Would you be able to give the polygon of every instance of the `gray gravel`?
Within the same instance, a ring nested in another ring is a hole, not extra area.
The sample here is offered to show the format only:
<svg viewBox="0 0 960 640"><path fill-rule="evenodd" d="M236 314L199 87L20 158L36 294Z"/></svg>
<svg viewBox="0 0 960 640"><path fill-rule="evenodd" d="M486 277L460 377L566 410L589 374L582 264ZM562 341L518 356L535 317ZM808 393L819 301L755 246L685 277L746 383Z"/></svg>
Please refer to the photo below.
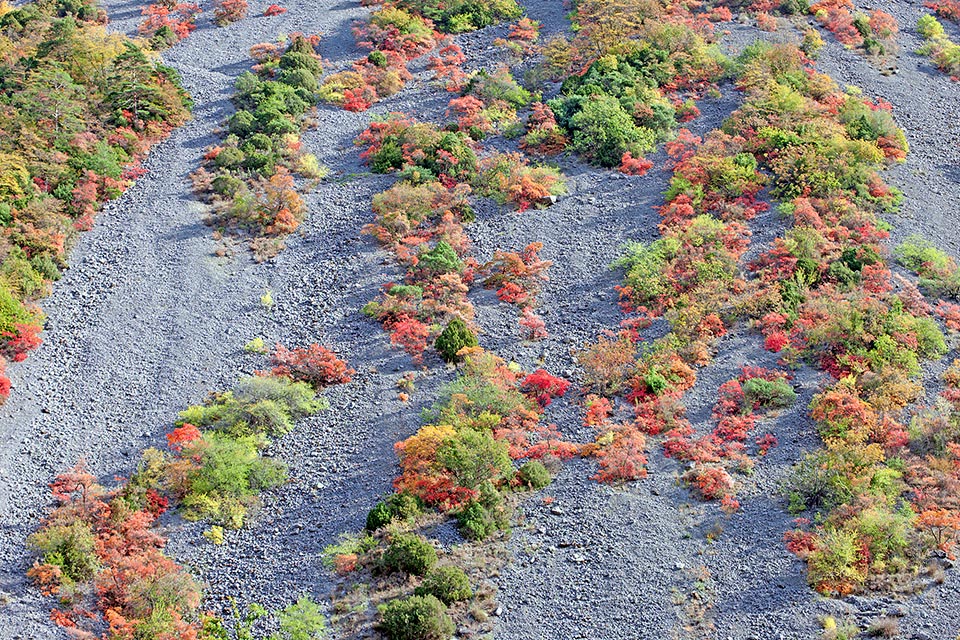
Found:
<svg viewBox="0 0 960 640"><path fill-rule="evenodd" d="M359 372L351 384L329 391L332 410L304 422L270 450L289 463L294 481L268 495L254 523L218 547L205 542L199 525L169 520L170 553L194 567L209 586L209 607L219 611L228 595L277 607L306 591L322 596L331 584L318 553L341 532L357 530L377 496L388 490L394 471L393 443L417 429L419 410L452 374L433 360L407 407L397 402L395 383L410 367L409 359L390 348L380 328L357 313L381 284L399 275L388 256L357 231L370 218L369 199L394 178L367 175L351 143L371 117L321 106L319 127L303 136L307 145L333 173L308 199L311 215L285 252L270 263L254 264L242 248L230 259L214 258L216 244L200 221L204 208L190 198L187 178L229 111L230 83L248 67L248 46L293 31L322 32L321 53L337 70L359 55L348 27L368 11L353 2L291 0L283 17L253 17L220 30L207 23L163 56L181 72L197 103L195 118L150 155L149 174L105 210L74 250L71 268L43 305L49 316L44 345L24 363L12 367L14 394L0 410L0 593L0 638L63 638L46 618L48 604L21 577L31 558L22 544L48 505L45 483L82 455L101 477L129 473L141 448L159 444L177 411L264 364L241 348L254 335L291 344L319 341L337 350ZM524 505L511 545L516 557L498 579L503 609L496 636L508 640L587 638L595 640L683 637L684 615L673 596L690 592L700 565L710 569L716 638L813 638L822 613L861 612L861 617L896 607L910 638L948 639L960 629L958 581L952 571L944 584L902 604L874 598L819 599L804 584L801 564L783 549L782 533L791 524L772 490L802 450L816 446L813 428L801 410L820 382L812 370L798 373L802 401L765 426L781 440L740 493L743 509L729 520L718 518L716 506L696 504L674 480L679 466L650 446L650 477L620 490L595 484L591 461L570 462L545 494L556 498L551 506L533 498ZM540 365L576 376L570 351L619 319L613 288L619 276L606 268L625 239L653 239L667 174L658 169L639 179L595 171L569 158L561 160L572 193L549 209L518 214L483 205L469 231L481 260L497 249L517 249L534 240L544 242L543 258L556 261L540 301L550 338L538 344L519 343L515 311L484 290L473 292L484 345L530 369ZM907 196L894 237L919 231L958 255L958 87L913 53L919 3L885 4L902 26L900 74L888 78L828 37L820 69L892 102L913 152L889 177ZM706 433L717 387L747 362L773 364L754 336L736 331L722 342L723 355L703 371L687 402L695 428ZM406 111L428 120L442 117L448 95L431 87L421 61L408 88L370 111ZM490 43L502 27L458 38L473 64L505 59ZM571 439L587 440L573 397L555 402L548 414ZM549 34L566 29L565 10L558 1L533 0L523 3ZM726 87L720 100L704 100L695 131L708 131L736 106L737 94ZM140 4L106 1L115 30L134 31ZM757 243L780 231L771 217L755 223ZM707 545L702 532L720 519L725 530L718 542ZM729 40L736 49L756 33L737 27ZM267 288L277 302L269 312L258 301ZM267 2L254 2L250 16L260 15Z"/></svg>

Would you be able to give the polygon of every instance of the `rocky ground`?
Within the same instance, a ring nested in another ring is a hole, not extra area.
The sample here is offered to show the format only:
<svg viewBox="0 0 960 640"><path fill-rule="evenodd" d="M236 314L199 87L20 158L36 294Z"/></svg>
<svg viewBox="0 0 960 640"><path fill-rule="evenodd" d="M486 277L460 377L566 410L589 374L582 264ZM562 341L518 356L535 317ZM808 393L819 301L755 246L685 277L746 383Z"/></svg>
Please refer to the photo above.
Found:
<svg viewBox="0 0 960 640"><path fill-rule="evenodd" d="M150 155L147 175L104 211L73 252L71 267L43 305L49 317L43 347L12 369L14 392L0 413L0 638L62 638L46 618L49 606L22 578L31 558L22 543L47 508L46 482L82 456L101 477L130 473L142 448L160 443L177 411L264 365L261 358L243 352L242 345L255 336L294 345L316 340L338 351L358 372L351 384L329 391L332 409L300 425L270 450L289 464L294 481L267 496L255 522L217 547L203 540L199 526L170 521L170 554L193 566L208 585L210 607L220 610L228 596L278 607L306 590L322 597L332 580L318 558L339 533L356 530L394 475L393 443L416 430L421 406L428 405L450 373L434 361L407 406L397 400L396 381L411 368L408 357L389 347L382 330L357 312L396 271L387 255L358 230L370 219L369 199L394 179L368 175L351 143L375 112L404 111L425 119L441 119L448 96L430 85L422 63L404 91L361 115L321 106L318 127L303 139L332 174L308 199L311 217L274 262L255 264L241 245L230 258L214 257L218 245L201 221L205 208L190 197L188 177L227 114L232 81L249 66L249 45L295 31L322 34L321 53L334 69L359 56L348 27L368 11L354 2L290 0L284 16L259 18L267 2L251 2L251 18L220 29L203 20L198 31L163 55L181 74L196 103L194 118ZM620 489L594 483L592 462L570 462L547 492L553 504L534 498L525 503L510 546L515 558L497 579L502 607L496 635L504 640L672 638L704 616L716 626L715 638L806 639L817 636L820 614L851 614L866 622L885 611L900 615L904 637L946 640L960 631L960 579L951 571L943 584L905 602L862 597L838 601L817 598L804 582L801 563L783 549L782 534L791 525L775 490L791 463L817 442L803 409L820 382L814 372L797 373L801 402L766 425L781 442L761 463L741 497L743 508L730 519L719 517L716 506L696 503L674 480L680 468L651 445L648 479ZM571 193L552 208L520 214L482 205L470 230L479 258L541 240L544 258L555 261L540 301L551 338L535 345L518 342L515 311L480 289L473 294L484 345L530 369L540 366L576 377L571 351L618 321L614 287L620 276L607 268L623 241L654 238L666 173L658 169L641 178L597 171L566 157L561 162ZM889 100L911 143L911 155L889 178L906 195L903 211L893 218L895 240L918 231L957 256L960 224L960 88L915 54L920 3L881 3L901 24L899 73L886 77L857 52L844 50L828 36L819 67L839 80ZM734 331L722 345L723 356L703 370L687 401L693 425L706 433L717 387L747 363L774 364L752 335ZM489 44L503 27L459 38L471 65L492 65L504 55ZM699 134L716 127L737 103L736 91L724 86L722 97L701 102L702 117L690 126ZM566 30L565 8L556 0L532 0L523 3L547 34ZM547 415L572 439L585 440L577 408L565 399L552 405ZM141 2L106 0L114 30L134 32ZM754 243L763 244L780 231L774 215L754 221ZM736 51L759 33L737 24L723 46ZM720 523L724 533L710 545L703 533ZM276 302L269 310L258 301L268 289Z"/></svg>

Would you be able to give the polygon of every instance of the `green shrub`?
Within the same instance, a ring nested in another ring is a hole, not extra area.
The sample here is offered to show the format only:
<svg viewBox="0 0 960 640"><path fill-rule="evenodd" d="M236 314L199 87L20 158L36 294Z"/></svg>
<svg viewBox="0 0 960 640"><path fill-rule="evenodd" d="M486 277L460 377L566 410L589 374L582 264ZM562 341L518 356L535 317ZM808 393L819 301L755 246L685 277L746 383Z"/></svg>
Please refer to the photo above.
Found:
<svg viewBox="0 0 960 640"><path fill-rule="evenodd" d="M530 460L523 464L517 471L516 477L521 486L535 490L541 489L549 485L552 479L550 473L540 460Z"/></svg>
<svg viewBox="0 0 960 640"><path fill-rule="evenodd" d="M382 559L382 568L388 572L398 571L420 576L424 576L436 563L438 558L436 550L430 542L421 536L409 533L398 533L392 537Z"/></svg>
<svg viewBox="0 0 960 640"><path fill-rule="evenodd" d="M924 40L935 40L944 39L946 36L944 28L940 22L932 15L928 14L924 14L918 19L917 28L918 33Z"/></svg>
<svg viewBox="0 0 960 640"><path fill-rule="evenodd" d="M894 253L897 261L905 267L918 274L920 278L920 286L933 295L960 298L960 271L954 259L922 237L917 235L912 235L906 239L896 248Z"/></svg>
<svg viewBox="0 0 960 640"><path fill-rule="evenodd" d="M435 274L441 274L462 271L463 264L456 252L447 242L441 240L437 242L433 248L425 251L421 251L418 255L418 266Z"/></svg>
<svg viewBox="0 0 960 640"><path fill-rule="evenodd" d="M368 514L366 520L366 529L371 532L380 529L395 520L411 521L422 512L422 503L417 497L408 493L403 492L390 495L387 499L378 503Z"/></svg>
<svg viewBox="0 0 960 640"><path fill-rule="evenodd" d="M503 503L503 498L489 481L480 486L479 496L465 505L455 514L462 533L466 538L474 540L483 540L499 530L507 529L509 525L509 514Z"/></svg>
<svg viewBox="0 0 960 640"><path fill-rule="evenodd" d="M279 627L279 631L269 636L269 640L320 640L328 635L326 620L320 605L304 594L294 603L290 604L276 614Z"/></svg>
<svg viewBox="0 0 960 640"><path fill-rule="evenodd" d="M460 601L469 600L473 595L468 576L461 568L452 566L435 567L429 572L420 586L415 589L415 595L421 596L432 595L447 605Z"/></svg>
<svg viewBox="0 0 960 640"><path fill-rule="evenodd" d="M816 549L810 554L808 561L808 582L822 592L843 591L850 587L857 588L865 581L865 573L860 567L859 545L855 535L842 530L830 528L818 537Z"/></svg>
<svg viewBox="0 0 960 640"><path fill-rule="evenodd" d="M99 567L99 561L96 554L96 538L89 523L80 520L76 520L67 525L50 525L28 537L28 546L42 554L44 563L59 567L64 578L77 582L87 580L93 577Z"/></svg>
<svg viewBox="0 0 960 640"><path fill-rule="evenodd" d="M232 391L212 395L204 405L193 406L180 413L180 424L189 423L199 427L206 427L235 435L264 434L271 436L283 435L292 429L295 420L327 408L328 404L323 398L317 398L316 393L308 383L293 381L287 377L254 376L241 379Z"/></svg>
<svg viewBox="0 0 960 640"><path fill-rule="evenodd" d="M36 316L26 309L24 305L11 294L6 285L0 283L0 333L6 333L17 334L16 324L36 324L38 320Z"/></svg>
<svg viewBox="0 0 960 640"><path fill-rule="evenodd" d="M624 255L613 263L614 267L626 268L625 284L631 288L632 298L639 303L646 301L654 301L662 296L673 293L673 284L664 274L666 264L676 256L680 246L679 239L672 237L665 237L648 244L638 242L630 243L624 246Z"/></svg>
<svg viewBox="0 0 960 640"><path fill-rule="evenodd" d="M278 461L260 456L263 440L254 436L236 436L215 432L205 432L202 438L204 446L199 450L199 463L190 474L183 492L181 503L184 517L191 520L206 519L229 528L237 529L242 526L248 508L262 491L277 486L286 479L286 468Z"/></svg>
<svg viewBox="0 0 960 640"><path fill-rule="evenodd" d="M742 386L747 409L754 407L769 408L783 408L791 406L796 400L797 394L789 383L782 378L771 381L761 378L751 378L744 382Z"/></svg>
<svg viewBox="0 0 960 640"><path fill-rule="evenodd" d="M808 454L795 466L790 475L785 481L783 487L784 492L789 501L788 508L791 513L797 514L810 509L818 509L829 510L851 499L853 494L849 479L843 471L844 451L832 452L823 450Z"/></svg>
<svg viewBox="0 0 960 640"><path fill-rule="evenodd" d="M465 347L478 347L477 337L464 321L458 318L453 318L435 340L434 346L443 359L449 362L455 362L459 360L458 352Z"/></svg>
<svg viewBox="0 0 960 640"><path fill-rule="evenodd" d="M507 443L496 439L487 431L478 431L472 428L466 427L461 429L452 437L443 442L438 448L436 454L436 461L454 476L458 485L470 489L477 489L482 485L508 477L512 470L512 464Z"/></svg>
<svg viewBox="0 0 960 640"><path fill-rule="evenodd" d="M449 640L456 629L442 602L432 595L420 596L415 595L405 598L392 600L381 608L381 620L377 628L390 640Z"/></svg>
<svg viewBox="0 0 960 640"><path fill-rule="evenodd" d="M616 98L608 95L594 95L581 101L579 110L569 119L569 127L572 133L571 148L588 159L604 167L618 167L624 153L630 150L636 157L654 149L655 137L651 130L638 127Z"/></svg>
<svg viewBox="0 0 960 640"><path fill-rule="evenodd" d="M905 563L904 555L914 534L913 523L916 515L909 506L905 505L901 511L895 512L884 506L877 506L865 509L856 515L846 526L857 533L858 538L867 541L871 559L871 571L883 573Z"/></svg>

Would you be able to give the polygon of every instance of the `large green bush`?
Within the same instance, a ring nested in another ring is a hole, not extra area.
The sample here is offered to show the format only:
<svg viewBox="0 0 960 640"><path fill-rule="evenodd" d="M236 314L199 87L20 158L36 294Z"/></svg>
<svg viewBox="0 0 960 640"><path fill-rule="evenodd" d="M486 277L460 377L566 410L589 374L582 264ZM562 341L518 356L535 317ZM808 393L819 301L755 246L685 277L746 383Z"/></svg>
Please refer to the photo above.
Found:
<svg viewBox="0 0 960 640"><path fill-rule="evenodd" d="M436 564L438 557L435 547L427 540L421 536L410 533L400 533L393 535L382 557L382 566L385 571L390 572L398 571L415 575L424 576Z"/></svg>
<svg viewBox="0 0 960 640"><path fill-rule="evenodd" d="M635 157L652 150L655 143L655 136L651 130L637 126L630 114L625 111L619 101L612 96L600 94L579 100L579 109L569 118L568 127L572 133L571 148L588 159L604 167L614 167L620 164L623 154L630 151Z"/></svg>
<svg viewBox="0 0 960 640"><path fill-rule="evenodd" d="M516 477L520 485L527 488L535 490L541 489L549 485L552 479L550 473L541 461L537 460L529 460L520 467L517 472Z"/></svg>
<svg viewBox="0 0 960 640"><path fill-rule="evenodd" d="M785 379L778 379L771 381L761 378L750 378L743 383L742 388L747 406L745 410L750 410L755 406L765 408L783 408L791 406L796 401L797 395L792 386Z"/></svg>
<svg viewBox="0 0 960 640"><path fill-rule="evenodd" d="M461 568L453 566L443 566L432 569L426 576L420 586L415 589L415 595L421 596L432 595L447 605L457 602L470 599L473 595L468 576Z"/></svg>
<svg viewBox="0 0 960 640"><path fill-rule="evenodd" d="M456 629L442 602L432 595L420 596L415 595L405 598L392 600L381 608L381 620L378 627L389 640L449 640Z"/></svg>

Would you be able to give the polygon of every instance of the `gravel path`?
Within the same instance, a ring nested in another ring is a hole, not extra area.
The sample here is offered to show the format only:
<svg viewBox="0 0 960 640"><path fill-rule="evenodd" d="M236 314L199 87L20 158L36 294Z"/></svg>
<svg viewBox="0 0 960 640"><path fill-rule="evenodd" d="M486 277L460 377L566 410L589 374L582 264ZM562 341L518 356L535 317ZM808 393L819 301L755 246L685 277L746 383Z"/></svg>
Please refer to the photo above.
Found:
<svg viewBox="0 0 960 640"><path fill-rule="evenodd" d="M201 526L172 521L169 551L209 582L210 607L221 608L227 595L278 607L306 590L323 595L330 585L318 553L341 532L357 530L377 496L388 490L394 471L393 443L417 429L419 408L430 403L450 372L433 363L406 407L397 401L395 383L410 368L409 359L390 348L380 328L357 313L383 283L398 275L388 256L357 232L370 217L370 198L394 179L366 174L351 143L371 116L321 107L319 127L303 136L306 144L333 173L309 198L310 217L276 261L255 265L241 248L232 259L214 258L216 244L200 221L204 209L190 197L187 177L230 109L230 84L249 65L248 46L293 31L322 33L321 53L337 69L358 56L348 27L368 11L354 2L291 0L283 17L253 17L220 30L207 23L163 56L178 69L196 102L195 118L155 151L147 163L150 173L104 211L73 252L73 265L43 305L49 316L44 345L24 363L11 368L15 391L0 413L0 597L0 638L61 638L44 613L48 606L22 578L30 558L22 544L47 506L46 482L82 455L103 478L130 472L141 448L159 443L177 411L264 364L241 348L254 335L291 344L319 341L337 350L358 372L353 383L330 391L332 410L305 422L271 449L289 463L294 481L267 496L256 522L217 548L200 538ZM498 578L503 608L497 635L504 640L583 638L602 640L682 637L686 617L674 597L690 592L705 565L714 586L705 590L719 638L812 638L821 613L903 607L908 638L953 638L960 627L960 593L956 576L904 605L862 597L840 602L817 598L804 584L801 563L784 551L781 536L790 523L772 490L802 450L817 444L802 408L819 384L815 373L800 372L801 402L767 425L781 442L761 464L718 542L708 546L702 532L716 521L716 506L695 504L673 479L679 467L651 445L650 478L619 490L595 484L590 461L569 463L547 492L556 502L527 501L511 544L516 559ZM541 301L550 339L535 345L517 342L516 312L485 291L473 292L484 345L528 367L573 373L572 350L618 320L613 288L619 276L606 268L625 239L652 239L667 174L658 170L634 179L563 160L571 194L549 209L518 214L483 205L469 230L479 258L537 240L544 242L543 257L555 261ZM903 52L898 76L884 77L856 53L845 51L828 37L820 69L892 102L912 146L910 158L889 177L907 196L894 238L919 230L956 256L958 252L960 137L960 89L913 52L919 4L882 5L901 22ZM718 385L733 376L744 362L762 357L755 337L735 332L721 345L725 355L702 371L688 401L694 426L705 431ZM370 111L406 111L424 119L440 119L449 96L430 87L421 64L408 88ZM565 9L557 0L532 0L523 4L548 34L566 29ZM503 27L459 38L472 64L503 59L489 44ZM715 128L736 104L736 93L728 88L721 99L704 101L696 132ZM570 438L585 440L576 407L563 399L548 414ZM132 32L139 17L139 3L106 1L115 29ZM729 40L739 47L756 33L737 27ZM767 220L759 220L755 243L773 234ZM270 311L258 303L267 288L277 302ZM258 16L268 2L256 2L250 16Z"/></svg>

